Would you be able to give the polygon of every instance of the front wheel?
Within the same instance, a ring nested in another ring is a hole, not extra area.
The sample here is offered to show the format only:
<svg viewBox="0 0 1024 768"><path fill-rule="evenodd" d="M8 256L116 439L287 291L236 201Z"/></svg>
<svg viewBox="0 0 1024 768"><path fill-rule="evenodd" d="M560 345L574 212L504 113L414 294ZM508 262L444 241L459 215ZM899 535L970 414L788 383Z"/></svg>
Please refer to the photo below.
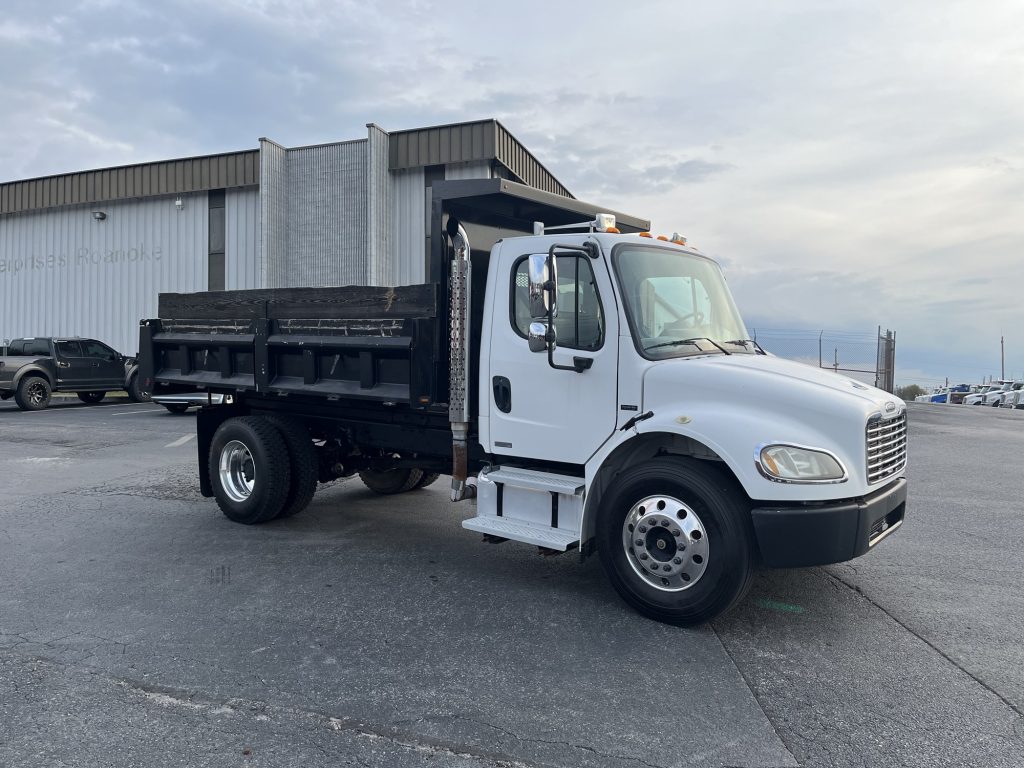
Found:
<svg viewBox="0 0 1024 768"><path fill-rule="evenodd" d="M224 514L232 521L245 524L255 524L268 521L280 513L287 499L291 481L289 456L284 438L276 427L266 419L258 417L235 417L227 420L217 429L212 440L208 460L209 479L218 505Z"/></svg>
<svg viewBox="0 0 1024 768"><path fill-rule="evenodd" d="M126 389L129 399L133 402L148 402L150 399L149 394L141 388L138 374L134 374L131 378Z"/></svg>
<svg viewBox="0 0 1024 768"><path fill-rule="evenodd" d="M84 403L89 404L94 404L102 401L106 395L106 392L79 392L77 395L78 399Z"/></svg>
<svg viewBox="0 0 1024 768"><path fill-rule="evenodd" d="M730 475L707 462L681 457L664 457L631 468L618 487L603 500L598 515L598 548L603 566L614 588L629 605L648 617L661 622L683 626L695 626L711 620L733 607L746 594L754 568L755 549L748 505Z"/></svg>
<svg viewBox="0 0 1024 768"><path fill-rule="evenodd" d="M399 468L394 470L376 471L364 471L359 473L362 481L370 490L383 495L389 495L407 492L416 488L423 477L423 473L421 469Z"/></svg>

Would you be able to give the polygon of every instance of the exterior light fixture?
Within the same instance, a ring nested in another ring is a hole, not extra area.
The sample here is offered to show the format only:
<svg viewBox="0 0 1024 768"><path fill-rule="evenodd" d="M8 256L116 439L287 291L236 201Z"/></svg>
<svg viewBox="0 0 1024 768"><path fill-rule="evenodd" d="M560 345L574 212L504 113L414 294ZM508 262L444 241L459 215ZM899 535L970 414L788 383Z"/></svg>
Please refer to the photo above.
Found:
<svg viewBox="0 0 1024 768"><path fill-rule="evenodd" d="M174 204L175 204L176 209L180 212L183 208L184 203L182 198L181 197L177 197Z"/></svg>
<svg viewBox="0 0 1024 768"><path fill-rule="evenodd" d="M98 221L102 221L106 219L108 215L103 211L97 210L92 212L93 218Z"/></svg>

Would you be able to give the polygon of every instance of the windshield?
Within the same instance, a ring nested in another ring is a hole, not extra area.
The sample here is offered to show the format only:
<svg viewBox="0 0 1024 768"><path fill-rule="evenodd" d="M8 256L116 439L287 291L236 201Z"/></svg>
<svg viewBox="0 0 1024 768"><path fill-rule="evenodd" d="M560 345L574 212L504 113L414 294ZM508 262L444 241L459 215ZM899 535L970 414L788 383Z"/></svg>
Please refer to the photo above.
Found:
<svg viewBox="0 0 1024 768"><path fill-rule="evenodd" d="M644 356L654 359L712 353L756 353L757 347L751 342L717 264L710 260L681 250L634 245L620 245L613 253L613 259L635 343Z"/></svg>

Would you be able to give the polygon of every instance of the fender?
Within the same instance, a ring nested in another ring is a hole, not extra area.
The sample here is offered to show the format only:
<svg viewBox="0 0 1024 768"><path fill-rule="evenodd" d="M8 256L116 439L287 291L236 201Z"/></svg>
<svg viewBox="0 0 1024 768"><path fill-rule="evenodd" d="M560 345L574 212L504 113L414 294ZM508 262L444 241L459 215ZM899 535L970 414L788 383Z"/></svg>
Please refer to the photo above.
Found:
<svg viewBox="0 0 1024 768"><path fill-rule="evenodd" d="M791 414L777 415L771 411L738 402L691 403L665 403L653 408L654 416L638 423L626 432L616 433L586 464L587 493L581 524L581 552L587 554L590 548L584 545L593 538L600 500L620 470L667 452L721 463L725 465L749 499L785 501L813 501L846 498L862 495L866 489L858 460L865 445L860 441L854 447L837 444L835 433L828 434L803 421L795 421ZM769 481L758 473L754 461L755 448L767 441L782 441L828 449L838 456L850 473L850 482L830 485L782 484Z"/></svg>
<svg viewBox="0 0 1024 768"><path fill-rule="evenodd" d="M12 389L16 391L20 383L21 379L30 374L39 374L46 379L52 390L57 388L53 375L45 368L38 364L30 364L25 366L17 371L12 382Z"/></svg>
<svg viewBox="0 0 1024 768"><path fill-rule="evenodd" d="M131 381L132 377L138 374L140 365L137 360L128 367L124 380L125 389L127 389Z"/></svg>

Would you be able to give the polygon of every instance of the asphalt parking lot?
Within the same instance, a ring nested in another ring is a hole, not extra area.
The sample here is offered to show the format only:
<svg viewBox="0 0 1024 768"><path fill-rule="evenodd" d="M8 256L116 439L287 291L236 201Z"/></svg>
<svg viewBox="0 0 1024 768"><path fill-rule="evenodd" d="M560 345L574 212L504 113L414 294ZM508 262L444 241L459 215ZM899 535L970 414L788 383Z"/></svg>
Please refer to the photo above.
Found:
<svg viewBox="0 0 1024 768"><path fill-rule="evenodd" d="M63 400L44 412L26 413L0 402L0 766L305 766L328 765L443 766L1019 766L1024 762L1024 479L1017 459L1024 454L1024 412L911 404L911 498L906 525L871 554L846 565L761 573L745 603L731 615L697 631L665 627L634 614L615 597L595 559L545 558L523 544L485 545L458 524L472 509L448 503L444 483L402 497L376 497L355 480L328 485L301 516L255 528L232 524L196 489L194 415L172 416L158 406L112 401L94 407Z"/></svg>

